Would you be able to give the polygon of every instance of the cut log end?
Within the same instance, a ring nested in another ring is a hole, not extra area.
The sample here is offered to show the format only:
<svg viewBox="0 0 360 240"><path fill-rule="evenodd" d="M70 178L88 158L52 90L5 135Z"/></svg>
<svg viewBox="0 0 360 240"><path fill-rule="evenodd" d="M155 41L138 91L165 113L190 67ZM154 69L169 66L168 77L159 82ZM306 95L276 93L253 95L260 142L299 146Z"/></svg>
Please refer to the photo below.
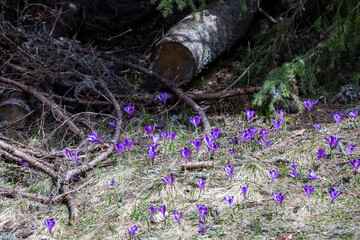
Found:
<svg viewBox="0 0 360 240"><path fill-rule="evenodd" d="M193 56L189 49L180 43L174 42L164 42L156 48L153 54L153 59L157 61L154 62L154 72L171 81L173 81L175 86L178 86L190 81L195 73L195 61Z"/></svg>
<svg viewBox="0 0 360 240"><path fill-rule="evenodd" d="M3 125L7 125L11 127L11 128L15 128L24 127L24 126L29 115L31 111L31 109L23 99L17 98L14 97L0 102L0 126Z"/></svg>

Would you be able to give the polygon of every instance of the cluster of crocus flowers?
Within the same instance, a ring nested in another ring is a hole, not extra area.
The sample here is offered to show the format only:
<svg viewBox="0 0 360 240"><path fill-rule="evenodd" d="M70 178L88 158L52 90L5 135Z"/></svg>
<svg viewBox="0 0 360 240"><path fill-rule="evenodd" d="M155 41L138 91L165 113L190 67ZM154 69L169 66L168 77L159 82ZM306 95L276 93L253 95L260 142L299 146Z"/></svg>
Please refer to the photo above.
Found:
<svg viewBox="0 0 360 240"><path fill-rule="evenodd" d="M337 146L339 141L339 140L340 139L333 136L329 136L331 137L325 137L325 138L329 145L330 149L336 149Z"/></svg>
<svg viewBox="0 0 360 240"><path fill-rule="evenodd" d="M92 133L90 134L88 134L88 142L97 142L102 144L104 143L100 141L98 136L96 132L92 131Z"/></svg>
<svg viewBox="0 0 360 240"><path fill-rule="evenodd" d="M61 151L60 153L66 158L71 159L74 163L77 168L77 161L80 155L80 151L78 154L77 149L76 151L75 149L73 154L68 148L66 148L65 153Z"/></svg>
<svg viewBox="0 0 360 240"><path fill-rule="evenodd" d="M127 148L129 153L128 159L129 157L130 159L130 156L131 148L134 142L134 139L130 140L129 140L126 138L125 138L122 143L118 142L114 144L115 149L118 151L118 155L121 156L122 153L125 148Z"/></svg>
<svg viewBox="0 0 360 240"><path fill-rule="evenodd" d="M279 203L282 208L282 204L285 197L284 196L280 191L279 193L277 192L273 193L271 195L274 199L275 200L277 207Z"/></svg>
<svg viewBox="0 0 360 240"><path fill-rule="evenodd" d="M292 165L289 166L289 168L293 169L293 171L289 173L291 177L293 177L295 180L299 175L299 171L297 171L298 168L296 164L293 162Z"/></svg>
<svg viewBox="0 0 360 240"><path fill-rule="evenodd" d="M135 108L134 105L129 105L125 107L124 106L124 111L128 113L129 115L130 120L132 116L132 114Z"/></svg>
<svg viewBox="0 0 360 240"><path fill-rule="evenodd" d="M264 148L272 144L272 141L267 141L266 138L269 133L270 132L266 129L262 129L260 130L261 140L259 142L260 146L262 146Z"/></svg>
<svg viewBox="0 0 360 240"><path fill-rule="evenodd" d="M47 218L44 222L45 226L48 228L50 235L53 228L55 225L55 220L52 218L48 219Z"/></svg>
<svg viewBox="0 0 360 240"><path fill-rule="evenodd" d="M149 145L148 143L148 151L147 153L151 160L151 165L154 165L154 159L157 153L156 150L157 146L156 144L152 145Z"/></svg>
<svg viewBox="0 0 360 240"><path fill-rule="evenodd" d="M202 220L199 221L200 224L202 224L198 226L199 231L197 231L201 234L205 233L206 230L210 228L212 228L212 226L206 226L206 219L208 212L208 210L206 206L204 205L196 205L200 215L202 219Z"/></svg>

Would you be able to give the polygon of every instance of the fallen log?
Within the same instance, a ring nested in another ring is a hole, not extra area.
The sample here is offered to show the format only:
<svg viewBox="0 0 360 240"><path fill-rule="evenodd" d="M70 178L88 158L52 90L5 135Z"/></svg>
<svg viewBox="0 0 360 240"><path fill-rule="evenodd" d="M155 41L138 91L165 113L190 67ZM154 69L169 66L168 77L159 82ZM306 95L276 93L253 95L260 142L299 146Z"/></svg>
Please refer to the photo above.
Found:
<svg viewBox="0 0 360 240"><path fill-rule="evenodd" d="M241 37L245 34L251 22L258 5L258 0L228 0L221 3L215 1L207 5L206 9L202 13L198 12L187 16L176 25L168 31L166 35L160 40L152 55L154 72L166 79L172 80L177 87L191 80L193 76L197 75L205 66L229 48Z"/></svg>

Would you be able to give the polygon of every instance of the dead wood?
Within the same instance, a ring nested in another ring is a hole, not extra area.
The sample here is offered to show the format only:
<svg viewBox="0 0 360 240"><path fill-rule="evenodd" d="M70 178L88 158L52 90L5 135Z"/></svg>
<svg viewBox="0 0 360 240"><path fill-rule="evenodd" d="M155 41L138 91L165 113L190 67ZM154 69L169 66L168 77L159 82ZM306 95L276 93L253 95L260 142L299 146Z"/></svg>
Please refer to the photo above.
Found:
<svg viewBox="0 0 360 240"><path fill-rule="evenodd" d="M255 154L255 157L260 157L267 153L277 150L288 145L289 144L291 144L290 140L293 140L295 137L303 135L306 130L307 129L304 129L300 130L293 135L289 137L277 144L273 145L272 146L265 149Z"/></svg>
<svg viewBox="0 0 360 240"><path fill-rule="evenodd" d="M229 49L238 39L244 35L250 25L254 15L257 10L258 0L245 0L246 10L244 8L244 1L240 0L226 0L221 3L214 1L208 4L205 9L201 12L190 14L173 26L158 43L152 57L154 60L154 72L171 81L177 86L185 83L189 81L203 69L209 63L225 51Z"/></svg>
<svg viewBox="0 0 360 240"><path fill-rule="evenodd" d="M25 153L21 150L16 147L13 146L8 144L1 140L0 141L0 148L4 151L16 157L29 164L29 166L36 168L50 176L55 182L58 178L57 174L51 169L38 161L36 158Z"/></svg>
<svg viewBox="0 0 360 240"><path fill-rule="evenodd" d="M43 96L42 94L33 88L29 86L26 86L19 82L0 76L0 80L1 82L13 85L19 88L25 92L33 95L44 104L50 108L54 112L64 121L65 121L66 126L67 124L71 130L81 139L85 139L85 135L83 131L76 126L73 122L61 109L57 104ZM58 120L56 117L55 118Z"/></svg>
<svg viewBox="0 0 360 240"><path fill-rule="evenodd" d="M201 161L199 162L189 162L186 164L184 164L180 165L181 169L181 170L185 170L186 167L186 170L191 170L203 168L210 168L214 166L214 162L212 161Z"/></svg>
<svg viewBox="0 0 360 240"><path fill-rule="evenodd" d="M45 196L43 196L37 193L36 194L30 193L29 193L15 189L11 189L3 186L0 186L0 196L4 196L8 198L15 198L18 196L28 199L40 202L44 204L49 202L50 200L50 198Z"/></svg>

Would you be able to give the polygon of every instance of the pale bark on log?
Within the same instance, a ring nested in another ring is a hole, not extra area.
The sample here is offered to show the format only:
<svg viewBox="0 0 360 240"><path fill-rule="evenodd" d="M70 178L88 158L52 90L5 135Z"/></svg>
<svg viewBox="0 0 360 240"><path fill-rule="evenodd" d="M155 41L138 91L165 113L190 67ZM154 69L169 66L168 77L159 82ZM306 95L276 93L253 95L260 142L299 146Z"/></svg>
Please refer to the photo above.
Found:
<svg viewBox="0 0 360 240"><path fill-rule="evenodd" d="M205 66L229 48L245 34L252 20L254 14L257 9L257 4L258 0L246 0L247 11L243 7L243 0L228 0L221 3L216 1L208 5L202 13L197 13L189 15L168 31L166 35L159 42L152 56L153 62L153 71L165 78L171 80L178 86L191 80L193 76L197 75Z"/></svg>

